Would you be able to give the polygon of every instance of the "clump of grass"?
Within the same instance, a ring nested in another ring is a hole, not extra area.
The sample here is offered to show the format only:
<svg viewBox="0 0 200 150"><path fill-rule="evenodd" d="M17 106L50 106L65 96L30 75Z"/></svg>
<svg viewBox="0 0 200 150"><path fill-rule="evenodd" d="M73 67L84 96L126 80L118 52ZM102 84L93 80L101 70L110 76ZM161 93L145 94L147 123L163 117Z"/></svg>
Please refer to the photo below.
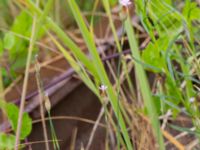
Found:
<svg viewBox="0 0 200 150"><path fill-rule="evenodd" d="M67 0L68 5L91 57L88 57L74 41L64 31L59 25L61 24L60 17L58 10L59 4L56 0L55 21L48 16L53 4L53 0L48 0L43 11L38 4L31 0L23 1L22 4L18 2L21 8L26 10L30 15L35 16L26 67L18 125L16 137L16 146L18 145L21 126L22 115L24 108L27 83L29 74L28 72L31 62L31 56L34 45L36 43L37 35L40 26L42 26L51 40L63 55L74 70L85 84L99 99L102 104L103 109L107 126L107 133L111 135L106 137L108 141L114 130L116 133L112 141L116 146L111 146L117 149L123 148L131 150L137 147L139 149L143 147L137 141L144 143L146 135L152 138L154 142L149 142L147 147L151 147L161 149L165 149L163 134L176 143L179 147L183 146L165 132L166 121L164 125L159 119L159 116L164 114L170 110L174 118L181 112L192 118L191 121L196 128L196 135L199 139L198 131L200 131L198 95L200 91L199 84L199 45L199 28L198 26L200 19L199 15L200 11L196 2L191 2L187 0L184 2L175 2L179 4L177 8L174 1L169 0L157 1L159 0L144 1L138 0L134 1L136 13L140 20L138 26L144 30L143 33L149 41L142 52L139 49L140 40L137 34L141 34L132 25L131 15L127 6L122 6L123 19L121 20L123 33L121 41L117 33L112 15L112 11L108 0L98 1L95 2L89 27L80 9L75 0ZM110 64L108 64L114 80L111 84L108 73L105 68L97 49L93 27L94 23L94 12L101 1L105 10L113 36L114 49L117 49L119 56L117 65L112 68ZM59 150L56 134L54 130L49 111L48 111L54 148ZM129 57L123 57L123 46L126 41L130 49ZM153 86L148 81L147 71L153 72L155 78ZM96 123L87 147L89 149L97 125ZM0 92L3 92L3 81L0 77ZM137 136L133 133L136 129L142 136ZM142 132L145 128L148 128L148 134ZM134 69L134 77L129 73ZM105 147L109 147L109 141L106 142ZM136 80L136 87L131 79ZM141 124L133 121L142 120ZM128 87L122 84L127 81ZM148 122L148 126L144 126L144 122ZM105 89L102 93L102 84ZM140 138L140 140L135 140L135 138ZM180 107L184 107L184 111ZM97 124L101 120L97 120ZM163 128L161 130L161 122ZM45 141L49 141L46 137ZM146 119L145 115L149 116ZM49 149L47 144L46 149ZM43 115L43 121L45 120Z"/></svg>

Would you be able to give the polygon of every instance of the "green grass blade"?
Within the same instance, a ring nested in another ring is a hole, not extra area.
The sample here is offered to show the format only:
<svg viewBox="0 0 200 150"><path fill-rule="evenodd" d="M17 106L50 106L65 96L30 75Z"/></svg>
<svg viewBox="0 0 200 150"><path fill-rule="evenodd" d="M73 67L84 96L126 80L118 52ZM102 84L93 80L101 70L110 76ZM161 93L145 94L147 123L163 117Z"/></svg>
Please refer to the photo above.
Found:
<svg viewBox="0 0 200 150"><path fill-rule="evenodd" d="M160 124L158 120L158 116L156 110L155 105L153 101L150 89L145 72L142 65L141 64L136 62L135 65L135 70L137 78L139 81L140 86L141 90L145 105L147 109L151 122L152 125L161 150L165 149L162 134L160 128ZM128 36L129 44L130 44L131 52L134 58L135 58L140 61L140 57L139 50L135 36L131 23L129 16L125 22L125 29Z"/></svg>
<svg viewBox="0 0 200 150"><path fill-rule="evenodd" d="M87 74L84 71L83 73L83 69L80 66L67 51L63 48L61 44L57 43L59 42L57 41L56 40L50 33L49 35L51 39L58 48L61 51L68 62L76 72L81 78L86 85L99 97L99 94L96 88L92 82L91 81Z"/></svg>
<svg viewBox="0 0 200 150"><path fill-rule="evenodd" d="M115 40L118 51L119 52L123 51L122 50L121 46L120 45L118 36L114 25L111 12L109 4L109 2L110 1L106 0L101 1L103 2L104 7L106 11L106 13L108 17L110 26L113 34L114 40Z"/></svg>
<svg viewBox="0 0 200 150"><path fill-rule="evenodd" d="M45 20L47 24L45 26L49 29L56 33L57 35L66 46L68 47L75 57L79 59L84 65L87 69L91 71L90 73L98 78L99 78L98 74L96 73L93 65L90 60L82 51L68 36L54 21L50 18L46 16L45 19ZM44 13L37 7L35 5L31 0L28 0L26 1L30 10L31 11L36 13L40 16Z"/></svg>
<svg viewBox="0 0 200 150"><path fill-rule="evenodd" d="M111 104L116 116L118 117L120 126L122 131L123 137L124 137L127 148L127 149L131 150L133 149L126 127L124 120L122 116L121 111L119 111L118 106L116 93L114 91L106 73L104 67L100 58L97 50L95 44L94 39L92 35L88 30L85 24L80 11L75 1L73 0L68 0L69 5L76 21L81 31L83 37L90 52L92 56L93 62L96 68L101 80L101 83L107 86L108 86L107 93Z"/></svg>

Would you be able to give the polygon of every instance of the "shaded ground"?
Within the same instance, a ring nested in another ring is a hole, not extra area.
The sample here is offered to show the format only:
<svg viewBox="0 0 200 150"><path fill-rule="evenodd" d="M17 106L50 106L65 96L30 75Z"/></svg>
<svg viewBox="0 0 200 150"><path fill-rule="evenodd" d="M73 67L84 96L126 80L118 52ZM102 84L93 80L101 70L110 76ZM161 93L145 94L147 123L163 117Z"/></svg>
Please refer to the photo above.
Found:
<svg viewBox="0 0 200 150"><path fill-rule="evenodd" d="M95 121L99 112L101 106L98 100L91 91L90 91L83 85L82 85L78 87L53 108L51 116L73 116L90 119ZM56 132L58 137L61 141L60 142L61 149L70 149L70 144L72 140L73 135L73 131L77 128L77 130L76 149L80 149L81 144L82 144L86 145L88 141L88 137L90 136L90 132L93 126L93 124L91 124L79 121L73 120L67 120L61 119L63 120L58 120L54 121L54 124ZM105 131L102 127L99 127L93 143L91 149L100 150L103 148L104 141L105 137L104 135ZM34 124L32 133L29 137L29 142L32 141L42 141L43 139L43 135L41 122L36 124ZM41 150L45 149L44 144L35 144L31 146L35 150ZM49 134L49 139L51 139L50 135ZM47 124L50 122L46 122ZM51 149L53 149L52 146ZM49 125L48 128L49 130Z"/></svg>

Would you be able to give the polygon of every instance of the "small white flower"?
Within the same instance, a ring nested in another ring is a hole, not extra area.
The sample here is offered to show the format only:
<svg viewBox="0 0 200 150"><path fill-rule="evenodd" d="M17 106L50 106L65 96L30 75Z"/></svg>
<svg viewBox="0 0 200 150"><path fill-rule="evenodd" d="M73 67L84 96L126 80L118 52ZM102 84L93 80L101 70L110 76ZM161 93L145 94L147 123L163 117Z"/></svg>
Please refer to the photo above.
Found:
<svg viewBox="0 0 200 150"><path fill-rule="evenodd" d="M192 96L189 100L190 103L193 103L195 100L194 96L193 98Z"/></svg>
<svg viewBox="0 0 200 150"><path fill-rule="evenodd" d="M107 86L106 85L102 85L98 88L102 91L106 91L107 90Z"/></svg>
<svg viewBox="0 0 200 150"><path fill-rule="evenodd" d="M122 6L129 7L127 6L131 5L131 1L129 0L120 0L119 2Z"/></svg>

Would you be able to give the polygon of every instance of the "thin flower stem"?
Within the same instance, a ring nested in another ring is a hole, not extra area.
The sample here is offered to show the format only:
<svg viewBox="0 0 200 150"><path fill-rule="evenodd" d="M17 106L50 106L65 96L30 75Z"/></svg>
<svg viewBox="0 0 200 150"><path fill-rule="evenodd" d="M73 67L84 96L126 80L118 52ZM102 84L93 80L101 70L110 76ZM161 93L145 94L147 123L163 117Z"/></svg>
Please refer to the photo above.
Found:
<svg viewBox="0 0 200 150"><path fill-rule="evenodd" d="M54 128L53 122L51 116L50 110L47 110L49 121L50 126L51 130L51 134L53 141L54 150L60 150L60 147L57 139L56 132Z"/></svg>
<svg viewBox="0 0 200 150"><path fill-rule="evenodd" d="M98 127L98 125L100 122L105 110L104 109L106 108L102 107L98 116L92 130L90 134L90 139L89 137L88 143L86 147L86 150L89 150L91 146L95 133Z"/></svg>

